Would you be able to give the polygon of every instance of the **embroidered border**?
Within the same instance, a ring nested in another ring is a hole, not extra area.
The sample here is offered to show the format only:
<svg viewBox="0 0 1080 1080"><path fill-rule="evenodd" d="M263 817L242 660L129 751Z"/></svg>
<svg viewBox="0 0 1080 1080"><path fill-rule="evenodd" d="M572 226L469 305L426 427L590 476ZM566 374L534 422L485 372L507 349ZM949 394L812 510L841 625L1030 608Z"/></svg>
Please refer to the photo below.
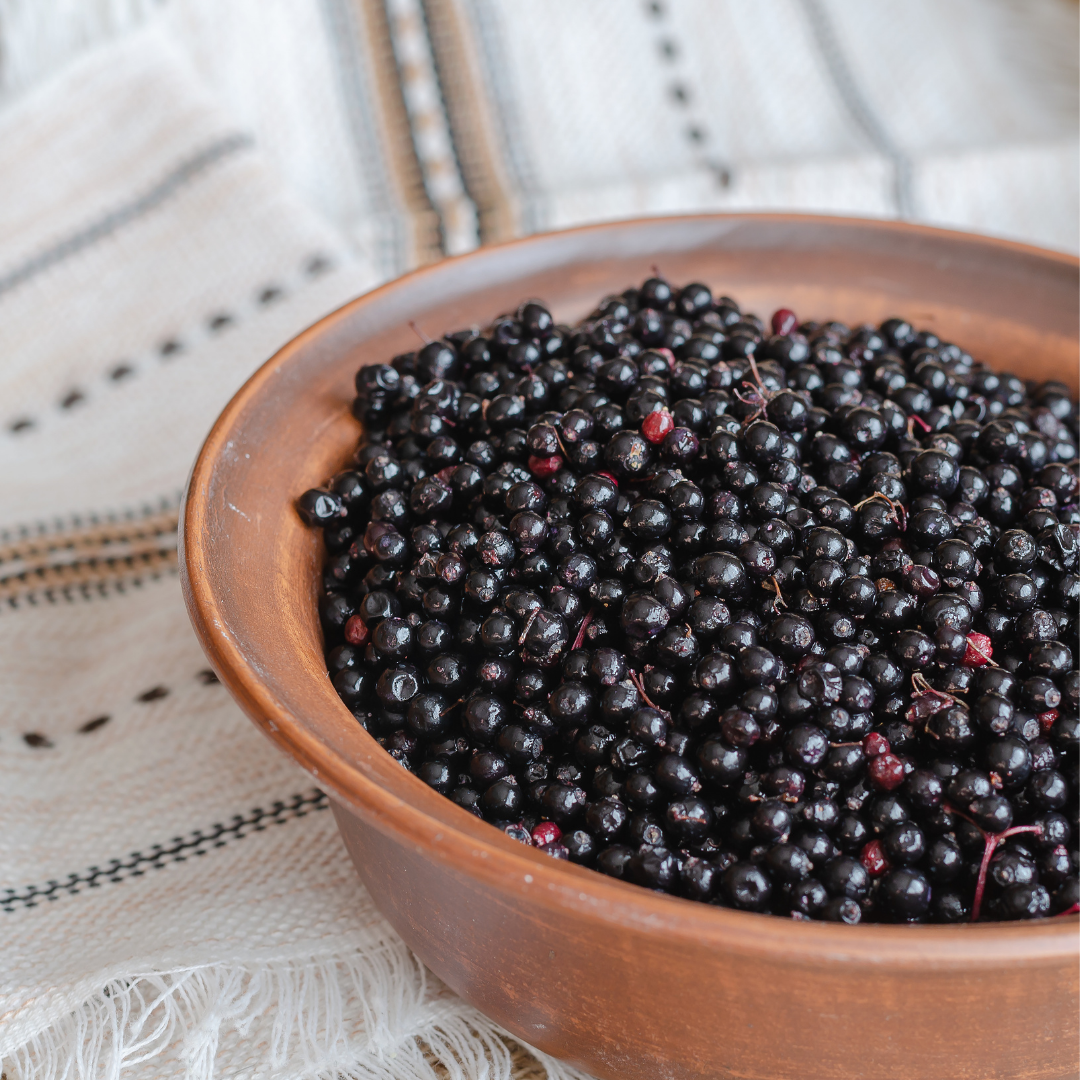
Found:
<svg viewBox="0 0 1080 1080"><path fill-rule="evenodd" d="M422 172L415 155L397 75L385 9L381 0L320 0L331 58L336 64L340 98L352 138L354 159L374 206L379 248L377 262L383 276L394 276L419 263L433 261L441 255L438 218L424 188Z"/></svg>
<svg viewBox="0 0 1080 1080"><path fill-rule="evenodd" d="M0 606L17 607L23 601L34 605L40 599L55 603L60 599L73 600L78 596L87 597L101 587L176 571L178 512L174 505L147 514L133 521L113 521L0 545Z"/></svg>
<svg viewBox="0 0 1080 1080"><path fill-rule="evenodd" d="M112 859L103 866L91 866L80 872L68 874L64 880L52 879L40 885L0 889L0 909L9 914L16 910L37 907L44 901L52 901L111 883L119 883L145 875L148 871L161 869L171 863L184 862L193 857L202 856L233 841L242 839L252 832L265 831L269 825L280 825L330 807L325 792L315 789L306 793L297 794L285 801L275 801L268 809L254 808L246 814L233 816L229 823L215 823L206 830L194 830L185 837L176 837L164 844L155 844L146 851L135 851L125 857Z"/></svg>

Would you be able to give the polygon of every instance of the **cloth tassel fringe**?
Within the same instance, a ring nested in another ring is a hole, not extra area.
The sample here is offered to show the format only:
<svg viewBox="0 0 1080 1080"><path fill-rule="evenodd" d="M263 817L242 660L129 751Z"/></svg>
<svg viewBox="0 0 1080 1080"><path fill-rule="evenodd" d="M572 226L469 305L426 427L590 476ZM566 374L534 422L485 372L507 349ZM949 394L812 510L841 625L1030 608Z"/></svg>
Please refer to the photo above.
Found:
<svg viewBox="0 0 1080 1080"><path fill-rule="evenodd" d="M495 1025L445 990L400 942L384 941L376 949L337 956L254 964L218 964L134 975L109 982L80 1008L0 1058L0 1072L9 1080L117 1080L127 1069L165 1054L180 1061L188 1080L204 1080L235 1073L236 1043L257 1047L256 1058L242 1071L297 1080L544 1080L588 1080L585 1075L524 1046ZM217 1061L219 1046L227 1044L228 1071Z"/></svg>

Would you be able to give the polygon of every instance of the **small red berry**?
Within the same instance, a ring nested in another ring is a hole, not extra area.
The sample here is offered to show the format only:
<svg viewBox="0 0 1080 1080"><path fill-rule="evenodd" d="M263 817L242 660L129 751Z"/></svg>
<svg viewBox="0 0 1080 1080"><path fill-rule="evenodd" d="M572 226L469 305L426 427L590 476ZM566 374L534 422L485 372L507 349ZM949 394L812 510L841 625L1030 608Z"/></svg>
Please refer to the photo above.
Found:
<svg viewBox="0 0 1080 1080"><path fill-rule="evenodd" d="M888 739L878 732L871 732L863 739L863 750L868 758L876 757L890 753L890 745Z"/></svg>
<svg viewBox="0 0 1080 1080"><path fill-rule="evenodd" d="M885 753L871 759L868 768L869 779L878 787L890 791L898 787L905 780L905 772L903 763L894 755L890 753Z"/></svg>
<svg viewBox="0 0 1080 1080"><path fill-rule="evenodd" d="M774 334L786 336L790 334L795 328L798 320L794 312L789 309L782 308L773 313L771 323Z"/></svg>
<svg viewBox="0 0 1080 1080"><path fill-rule="evenodd" d="M667 348L660 347L653 350L663 356L667 361L669 368L673 369L676 363L676 359L673 352Z"/></svg>
<svg viewBox="0 0 1080 1080"><path fill-rule="evenodd" d="M363 646L368 642L370 635L370 630L359 615L353 615L347 620L344 630L345 640L350 644L356 646Z"/></svg>
<svg viewBox="0 0 1080 1080"><path fill-rule="evenodd" d="M890 865L885 855L880 841L875 839L870 841L864 846L860 855L860 861L868 873L874 877L879 876L889 869Z"/></svg>
<svg viewBox="0 0 1080 1080"><path fill-rule="evenodd" d="M1037 715L1043 734L1049 734L1059 716L1058 709L1052 709Z"/></svg>
<svg viewBox="0 0 1080 1080"><path fill-rule="evenodd" d="M614 474L604 471L600 471L595 474L608 480L618 489L618 481Z"/></svg>
<svg viewBox="0 0 1080 1080"><path fill-rule="evenodd" d="M560 839L562 835L561 829L554 822L542 822L533 829L531 834L533 843L538 847L542 847L547 844L554 843Z"/></svg>
<svg viewBox="0 0 1080 1080"><path fill-rule="evenodd" d="M559 471L563 463L562 457L558 454L545 457L532 455L528 459L528 466L533 475L539 478L546 478L552 476Z"/></svg>
<svg viewBox="0 0 1080 1080"><path fill-rule="evenodd" d="M993 652L990 638L982 634L973 632L968 635L968 644L962 663L967 666L983 666L992 658Z"/></svg>
<svg viewBox="0 0 1080 1080"><path fill-rule="evenodd" d="M673 417L665 410L657 410L646 417L642 423L642 433L649 442L656 444L660 443L675 427Z"/></svg>

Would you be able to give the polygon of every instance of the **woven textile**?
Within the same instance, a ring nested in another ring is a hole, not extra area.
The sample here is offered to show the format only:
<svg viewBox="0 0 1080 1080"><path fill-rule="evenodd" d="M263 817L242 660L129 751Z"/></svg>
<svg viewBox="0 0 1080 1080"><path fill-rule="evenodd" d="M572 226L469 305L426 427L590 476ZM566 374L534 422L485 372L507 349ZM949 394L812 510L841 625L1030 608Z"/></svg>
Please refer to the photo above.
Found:
<svg viewBox="0 0 1080 1080"><path fill-rule="evenodd" d="M151 22L188 54L217 96L233 110L300 197L319 211L387 277L432 258L523 233L647 213L771 209L902 217L1077 250L1080 173L1077 133L1077 5L1070 0L632 0L591 4L568 0L0 0L0 91L15 96L91 43Z"/></svg>
<svg viewBox="0 0 1080 1080"><path fill-rule="evenodd" d="M282 343L336 305L408 268L514 234L637 213L772 207L910 217L1077 248L1076 6L1064 0L662 0L612 4L538 0L0 0L0 791L0 1070L11 1080L63 1077L535 1077L577 1074L514 1043L425 972L371 905L349 864L321 792L252 729L208 670L186 620L176 576L176 501L201 440L234 389Z"/></svg>
<svg viewBox="0 0 1080 1080"><path fill-rule="evenodd" d="M212 107L182 59L155 35L140 35L79 63L58 83L32 95L0 119L0 188L8 196L0 207L0 385L6 407L17 406L0 441L0 575L0 767L4 796L0 846L0 1071L15 1078L142 1075L434 1077L437 1060L454 1076L543 1075L543 1068L430 978L375 911L355 876L321 792L253 729L207 668L186 618L175 570L176 499L202 437L229 394L285 339L371 283L375 272L281 188L252 147L251 135ZM70 101L80 101L80 123L70 122ZM130 116L133 96L146 110Z"/></svg>

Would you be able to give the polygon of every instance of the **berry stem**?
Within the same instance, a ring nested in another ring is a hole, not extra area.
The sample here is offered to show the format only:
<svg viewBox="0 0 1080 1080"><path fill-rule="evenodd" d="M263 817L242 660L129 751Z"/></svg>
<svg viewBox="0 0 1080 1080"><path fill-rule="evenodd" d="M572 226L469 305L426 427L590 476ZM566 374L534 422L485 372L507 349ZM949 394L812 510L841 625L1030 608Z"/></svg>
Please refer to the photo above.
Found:
<svg viewBox="0 0 1080 1080"><path fill-rule="evenodd" d="M991 655L984 651L982 647L975 641L973 635L968 635L966 639L969 647L983 659L988 664L993 667L1000 667L997 663L992 660Z"/></svg>
<svg viewBox="0 0 1080 1080"><path fill-rule="evenodd" d="M975 889L972 907L972 922L978 921L981 911L982 902L985 891L987 874L990 861L996 848L1010 836L1029 833L1041 836L1042 828L1036 825L1013 826L1000 833L987 832L969 816L948 803L943 803L946 810L966 820L982 833L985 844Z"/></svg>
<svg viewBox="0 0 1080 1080"><path fill-rule="evenodd" d="M771 589L775 591L775 599L770 602L773 608L773 612L777 613L778 606L786 608L788 606L783 597L779 583L775 574L770 576L768 580L761 583L762 587L767 590Z"/></svg>
<svg viewBox="0 0 1080 1080"><path fill-rule="evenodd" d="M902 504L896 502L881 492L874 492L869 496L853 506L854 511L860 509L871 502L877 500L883 500L888 504L896 516L895 519L901 532L906 532L906 513Z"/></svg>
<svg viewBox="0 0 1080 1080"><path fill-rule="evenodd" d="M572 651L579 649L583 643L586 630L593 620L595 615L595 609L590 609L583 618L572 645Z"/></svg>
<svg viewBox="0 0 1080 1080"><path fill-rule="evenodd" d="M540 608L534 608L529 615L523 630L518 640L518 644L519 646L524 644L527 634L539 612Z"/></svg>
<svg viewBox="0 0 1080 1080"><path fill-rule="evenodd" d="M660 713L664 716L670 719L670 712L659 707L650 698L645 690L642 676L638 674L635 670L629 669L629 676L635 687L646 704Z"/></svg>
<svg viewBox="0 0 1080 1080"><path fill-rule="evenodd" d="M433 341L418 325L414 320L410 320L408 324L415 334L426 344L431 344Z"/></svg>

